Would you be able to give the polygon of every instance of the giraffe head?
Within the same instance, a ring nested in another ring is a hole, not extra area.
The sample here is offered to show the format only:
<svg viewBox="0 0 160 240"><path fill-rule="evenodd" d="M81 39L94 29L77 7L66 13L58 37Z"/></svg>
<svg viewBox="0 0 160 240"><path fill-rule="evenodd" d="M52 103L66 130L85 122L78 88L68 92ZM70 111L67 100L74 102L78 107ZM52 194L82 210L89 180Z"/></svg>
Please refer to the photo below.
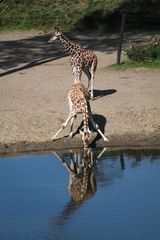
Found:
<svg viewBox="0 0 160 240"><path fill-rule="evenodd" d="M61 34L61 33L58 27L55 27L55 29L51 36L51 37L48 42L51 43L55 41Z"/></svg>

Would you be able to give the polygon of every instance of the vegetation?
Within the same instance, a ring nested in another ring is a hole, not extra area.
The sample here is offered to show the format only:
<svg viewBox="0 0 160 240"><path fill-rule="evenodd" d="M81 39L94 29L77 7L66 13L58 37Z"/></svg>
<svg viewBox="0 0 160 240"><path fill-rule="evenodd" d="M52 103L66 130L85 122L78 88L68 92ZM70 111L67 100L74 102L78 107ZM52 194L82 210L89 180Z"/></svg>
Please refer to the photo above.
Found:
<svg viewBox="0 0 160 240"><path fill-rule="evenodd" d="M149 62L153 62L159 59L160 59L160 44L156 44L154 45L150 45L136 46L132 46L132 48L128 50L127 51L127 55L129 59L133 61L141 63L140 62L146 63Z"/></svg>
<svg viewBox="0 0 160 240"><path fill-rule="evenodd" d="M108 28L108 26L115 30L117 26L118 30L120 22L119 19L122 11L128 12L128 23L132 25L137 25L144 24L151 25L152 28L157 27L157 21L160 23L159 17L160 13L160 0L91 0L0 0L0 29L27 29L36 28L46 30L48 30L52 28L56 25L60 26L62 30L70 30L74 28L83 29L88 27L90 29Z"/></svg>
<svg viewBox="0 0 160 240"><path fill-rule="evenodd" d="M69 31L75 28L80 30L81 28L98 29L107 29L111 26L112 30L116 28L116 24L118 24L118 31L120 22L119 19L122 12L128 13L126 25L135 25L139 27L144 24L150 24L151 28L155 27L159 28L160 22L160 0L85 0L0 0L0 30L5 29L33 29L50 30L55 26L59 26L64 31ZM121 65L112 65L111 68L118 69L123 69L139 67L149 67L153 68L160 67L160 39L158 42L153 39L153 43L147 46L134 46L127 51L127 58Z"/></svg>
<svg viewBox="0 0 160 240"><path fill-rule="evenodd" d="M108 1L102 0L85 0L81 1L77 0L0 0L0 29L29 29L33 28L44 29L46 30L51 28L56 25L60 26L63 30L67 30L71 29L77 25L80 20L84 18L84 16L90 15L93 12L103 9L103 14L106 14L106 12L110 12L119 7L124 0L116 1L118 0L112 0Z"/></svg>
<svg viewBox="0 0 160 240"><path fill-rule="evenodd" d="M116 64L111 65L110 68L119 70L121 69L125 70L129 68L145 67L146 68L159 68L160 66L160 37L158 34L157 36L153 36L150 43L145 45L139 45L134 46L134 45L129 49L126 51L127 55L127 59L119 65L114 65Z"/></svg>
<svg viewBox="0 0 160 240"><path fill-rule="evenodd" d="M125 60L125 61L118 65L117 64L113 64L109 66L109 69L116 70L125 70L133 68L152 68L150 69L160 68L160 59L154 60L156 61L144 62L140 62L132 61L128 59Z"/></svg>

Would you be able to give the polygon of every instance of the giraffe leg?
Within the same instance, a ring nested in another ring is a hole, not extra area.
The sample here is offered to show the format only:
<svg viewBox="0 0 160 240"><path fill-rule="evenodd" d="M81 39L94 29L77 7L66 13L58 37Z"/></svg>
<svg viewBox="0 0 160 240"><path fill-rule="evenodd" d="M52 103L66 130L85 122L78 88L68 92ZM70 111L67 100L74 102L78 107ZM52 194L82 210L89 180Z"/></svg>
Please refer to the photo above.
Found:
<svg viewBox="0 0 160 240"><path fill-rule="evenodd" d="M68 116L66 121L62 124L62 126L58 131L52 138L52 141L56 139L56 138L63 129L66 128L66 127L71 119L74 117L73 115L69 114L69 116Z"/></svg>
<svg viewBox="0 0 160 240"><path fill-rule="evenodd" d="M88 91L90 88L90 86L91 74L88 67L84 67L83 70L86 75L88 78Z"/></svg>
<svg viewBox="0 0 160 240"><path fill-rule="evenodd" d="M93 100L93 95L94 83L94 79L97 65L97 61L93 61L91 67L91 100Z"/></svg>
<svg viewBox="0 0 160 240"><path fill-rule="evenodd" d="M75 118L75 117L74 115L72 119L71 117L71 123L70 132L68 137L71 138L73 137L73 125Z"/></svg>
<svg viewBox="0 0 160 240"><path fill-rule="evenodd" d="M72 71L74 78L74 83L81 82L82 68L82 66L80 65L74 65L76 64L72 65Z"/></svg>
<svg viewBox="0 0 160 240"><path fill-rule="evenodd" d="M91 78L90 82L91 88L90 86L91 90L91 100L93 100L93 96L94 82L94 78L95 72L91 70Z"/></svg>
<svg viewBox="0 0 160 240"><path fill-rule="evenodd" d="M108 138L104 136L104 135L101 131L98 125L94 120L92 115L90 112L89 117L89 118L92 123L94 127L101 136L102 136L103 140L109 142Z"/></svg>
<svg viewBox="0 0 160 240"><path fill-rule="evenodd" d="M102 150L97 157L97 159L101 158L101 157L103 154L107 149L106 147L102 149Z"/></svg>
<svg viewBox="0 0 160 240"><path fill-rule="evenodd" d="M67 161L62 158L55 152L56 153L54 153L59 160L60 160L63 165L68 171L68 172L72 172L72 170L67 162Z"/></svg>

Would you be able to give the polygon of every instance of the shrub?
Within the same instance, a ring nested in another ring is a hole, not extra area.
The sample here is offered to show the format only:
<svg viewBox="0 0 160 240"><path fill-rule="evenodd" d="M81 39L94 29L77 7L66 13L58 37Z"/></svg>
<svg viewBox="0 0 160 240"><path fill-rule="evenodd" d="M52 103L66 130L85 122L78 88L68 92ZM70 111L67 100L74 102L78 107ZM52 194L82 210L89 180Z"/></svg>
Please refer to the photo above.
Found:
<svg viewBox="0 0 160 240"><path fill-rule="evenodd" d="M160 58L160 45L158 46L159 45L155 46L157 45L149 47L146 49L146 55L148 59L152 60L153 59L154 60Z"/></svg>
<svg viewBox="0 0 160 240"><path fill-rule="evenodd" d="M129 58L130 59L137 62L143 62L145 59L145 50L144 46L132 46L132 48L128 50L127 51L127 55Z"/></svg>
<svg viewBox="0 0 160 240"><path fill-rule="evenodd" d="M146 45L136 46L132 46L132 48L127 50L127 55L129 58L130 59L137 62L141 62L152 61L159 59L160 59L160 42L156 42L156 44L151 44L153 43Z"/></svg>

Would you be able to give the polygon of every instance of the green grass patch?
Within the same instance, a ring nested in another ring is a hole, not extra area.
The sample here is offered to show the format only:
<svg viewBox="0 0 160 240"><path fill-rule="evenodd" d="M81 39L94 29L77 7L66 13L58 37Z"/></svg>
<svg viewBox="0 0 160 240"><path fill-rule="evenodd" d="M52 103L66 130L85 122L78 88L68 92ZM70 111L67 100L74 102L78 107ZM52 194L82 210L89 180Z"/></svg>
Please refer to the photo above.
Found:
<svg viewBox="0 0 160 240"><path fill-rule="evenodd" d="M107 67L110 69L113 70L126 70L136 68L148 68L153 69L160 68L160 59L154 60L155 61L140 62L136 62L128 59L124 61L121 64L117 65L118 64L113 64Z"/></svg>

